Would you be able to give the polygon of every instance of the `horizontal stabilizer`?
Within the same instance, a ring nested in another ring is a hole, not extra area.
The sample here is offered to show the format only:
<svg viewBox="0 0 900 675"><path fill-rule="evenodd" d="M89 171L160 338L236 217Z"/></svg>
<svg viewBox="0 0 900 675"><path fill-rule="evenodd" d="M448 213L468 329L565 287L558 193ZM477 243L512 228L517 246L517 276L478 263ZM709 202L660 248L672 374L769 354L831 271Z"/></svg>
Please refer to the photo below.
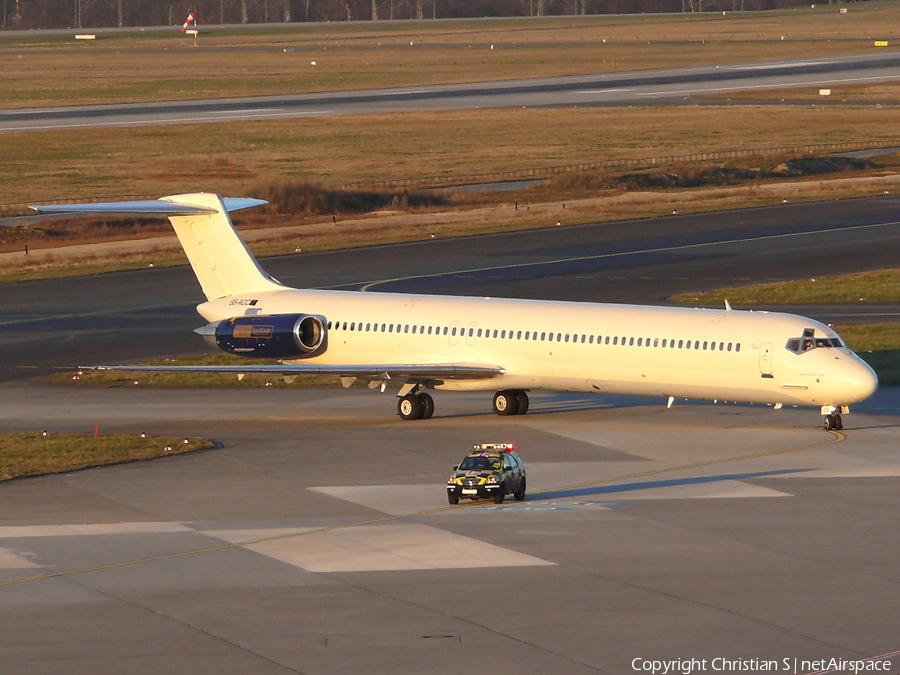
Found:
<svg viewBox="0 0 900 675"><path fill-rule="evenodd" d="M497 366L462 364L348 365L289 364L269 365L253 365L206 366L80 366L80 370L155 372L212 372L242 374L252 373L278 375L319 374L333 375L371 380L458 380L489 379L504 374L506 370Z"/></svg>
<svg viewBox="0 0 900 675"><path fill-rule="evenodd" d="M169 196L159 199L100 203L40 205L30 207L46 217L58 218L74 215L95 214L112 214L138 216L168 217L207 299L214 300L231 295L281 290L285 288L264 272L234 227L228 214L232 211L266 204L266 201L249 198L223 198L213 193L196 193Z"/></svg>
<svg viewBox="0 0 900 675"><path fill-rule="evenodd" d="M166 217L216 213L217 209L181 203L167 199L154 200L125 201L115 202L75 204L39 205L29 207L40 213L55 214L63 213L82 214L114 214L144 216L155 216ZM263 205L268 201L248 198L222 198L227 212Z"/></svg>

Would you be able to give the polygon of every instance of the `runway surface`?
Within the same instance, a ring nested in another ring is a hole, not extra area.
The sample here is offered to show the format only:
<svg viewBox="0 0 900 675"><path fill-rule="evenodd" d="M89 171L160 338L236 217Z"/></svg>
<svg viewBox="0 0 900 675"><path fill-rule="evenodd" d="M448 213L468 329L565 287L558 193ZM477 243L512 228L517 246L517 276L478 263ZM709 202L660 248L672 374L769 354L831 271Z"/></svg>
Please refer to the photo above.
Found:
<svg viewBox="0 0 900 675"><path fill-rule="evenodd" d="M410 424L396 419L392 396L364 390L155 391L135 389L70 389L28 382L0 384L0 429L89 429L97 421L103 430L210 435L224 444L220 449L144 462L0 484L0 662L5 675L191 672L196 673L435 674L477 670L530 674L631 673L637 659L850 659L873 657L896 651L900 486L898 418L858 412L846 417L846 438L814 428L816 412L740 406L634 404L636 400L537 394L527 417L504 419L491 415L486 395L439 395L439 418ZM530 496L522 503L447 507L442 482L474 441L514 441L526 463Z"/></svg>
<svg viewBox="0 0 900 675"><path fill-rule="evenodd" d="M263 259L263 268L290 286L416 293L476 295L601 302L660 303L673 293L780 279L802 278L897 266L900 256L900 198L891 195L867 199L786 205L750 210L652 219L413 243ZM204 300L191 270L185 267L152 269L96 276L6 285L0 323L0 382L53 372L54 368L196 353L207 348L192 330L204 323L193 307ZM894 321L900 319L900 306L861 304L780 308L834 323Z"/></svg>
<svg viewBox="0 0 900 675"><path fill-rule="evenodd" d="M0 132L12 132L161 124L178 124L410 111L509 107L626 105L665 102L706 94L777 87L857 85L896 80L900 56L895 51L868 55L715 66L639 71L593 75L430 86L223 99L43 108L0 111Z"/></svg>

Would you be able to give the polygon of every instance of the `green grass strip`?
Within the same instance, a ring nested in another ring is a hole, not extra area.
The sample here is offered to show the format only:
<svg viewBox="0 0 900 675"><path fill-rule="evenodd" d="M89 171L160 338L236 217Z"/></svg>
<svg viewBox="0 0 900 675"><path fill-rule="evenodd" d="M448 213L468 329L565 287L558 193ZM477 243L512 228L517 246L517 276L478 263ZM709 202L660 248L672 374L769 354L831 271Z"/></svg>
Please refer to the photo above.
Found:
<svg viewBox="0 0 900 675"><path fill-rule="evenodd" d="M682 293L671 297L672 301L686 304L706 306L722 306L727 298L732 305L781 304L809 304L875 302L900 302L900 269L884 269L850 274L762 284L742 287L730 287L701 292Z"/></svg>
<svg viewBox="0 0 900 675"><path fill-rule="evenodd" d="M241 380L234 373L207 373L108 371L66 371L47 377L54 383L81 386L85 385L115 387L139 387L143 386L176 388L267 387L283 387L293 384L299 386L329 386L339 384L338 376L302 375L286 378L276 374L261 374L247 373ZM168 359L145 362L131 365L162 366L205 366L224 365L233 366L278 365L279 361L272 359L257 359L243 358L222 353L212 354L191 355Z"/></svg>
<svg viewBox="0 0 900 675"><path fill-rule="evenodd" d="M43 435L39 432L26 433L0 434L0 481L24 477L66 472L91 467L125 463L210 448L216 446L212 441L190 437L184 442L184 437L152 436L141 438L139 433L102 435L95 439L91 434L66 433Z"/></svg>

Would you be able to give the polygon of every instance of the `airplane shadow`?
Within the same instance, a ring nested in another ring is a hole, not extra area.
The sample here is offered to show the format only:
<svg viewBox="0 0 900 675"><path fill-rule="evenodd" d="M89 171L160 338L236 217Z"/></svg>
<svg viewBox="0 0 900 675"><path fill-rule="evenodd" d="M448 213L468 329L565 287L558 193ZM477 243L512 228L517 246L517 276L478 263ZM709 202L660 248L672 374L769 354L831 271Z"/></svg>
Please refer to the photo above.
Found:
<svg viewBox="0 0 900 675"><path fill-rule="evenodd" d="M546 500L593 496L632 492L643 490L676 486L704 484L732 480L746 480L756 478L808 472L814 469L785 469L759 472L727 474L711 476L650 481L620 485L598 485L556 490L530 494L527 499L538 500Z"/></svg>
<svg viewBox="0 0 900 675"><path fill-rule="evenodd" d="M528 411L527 416L532 417L570 412L579 412L609 410L630 407L650 407L655 406L663 408L666 404L653 397L619 396L587 394L568 394L562 393L555 396L547 396L534 399ZM434 419L453 419L479 417L497 417L496 413L489 409L475 411L442 414L435 414ZM512 422L522 418L517 416L509 416L506 420Z"/></svg>

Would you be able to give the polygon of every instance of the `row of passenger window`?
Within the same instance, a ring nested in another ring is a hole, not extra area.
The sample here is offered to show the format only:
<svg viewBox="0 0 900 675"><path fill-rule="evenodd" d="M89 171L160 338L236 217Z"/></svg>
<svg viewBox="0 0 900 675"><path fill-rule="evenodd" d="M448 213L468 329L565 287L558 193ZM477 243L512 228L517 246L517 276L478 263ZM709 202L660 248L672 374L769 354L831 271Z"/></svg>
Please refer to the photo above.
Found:
<svg viewBox="0 0 900 675"><path fill-rule="evenodd" d="M683 340L618 336L609 336L578 334L496 329L490 329L400 324L387 324L329 321L327 325L327 329L372 332L403 333L468 337L527 340L573 343L686 349L735 352L740 352L741 343L718 341Z"/></svg>

